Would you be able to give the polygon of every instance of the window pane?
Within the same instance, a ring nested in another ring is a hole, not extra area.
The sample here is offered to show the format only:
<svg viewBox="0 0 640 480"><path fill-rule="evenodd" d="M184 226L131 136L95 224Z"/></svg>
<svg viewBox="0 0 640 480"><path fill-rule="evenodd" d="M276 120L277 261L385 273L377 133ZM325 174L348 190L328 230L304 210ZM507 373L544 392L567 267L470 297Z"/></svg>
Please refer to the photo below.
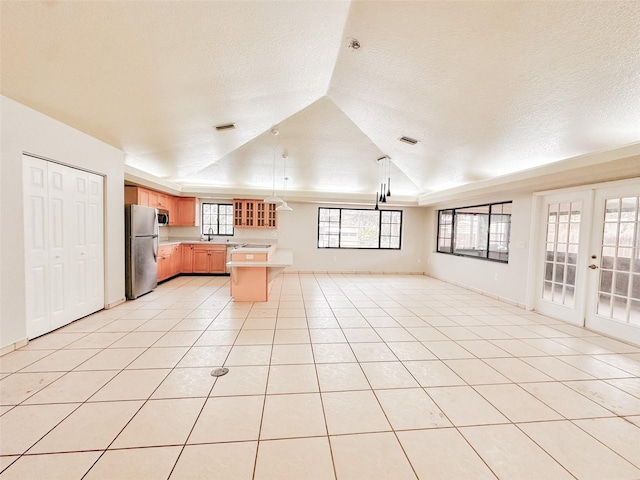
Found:
<svg viewBox="0 0 640 480"><path fill-rule="evenodd" d="M318 248L400 248L400 237L402 217L402 211L390 210L373 210L330 208L320 207L318 214Z"/></svg>

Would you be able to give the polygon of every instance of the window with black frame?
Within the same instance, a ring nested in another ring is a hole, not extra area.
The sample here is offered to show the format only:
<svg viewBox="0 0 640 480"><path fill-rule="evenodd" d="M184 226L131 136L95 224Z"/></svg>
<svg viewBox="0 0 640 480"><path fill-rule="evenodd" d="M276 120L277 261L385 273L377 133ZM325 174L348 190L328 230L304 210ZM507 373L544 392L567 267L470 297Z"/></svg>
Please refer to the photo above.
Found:
<svg viewBox="0 0 640 480"><path fill-rule="evenodd" d="M361 209L327 208L319 207L318 212L318 248L371 249L400 249L401 245L402 217L402 210L379 210Z"/></svg>
<svg viewBox="0 0 640 480"><path fill-rule="evenodd" d="M512 202L504 202L459 208L439 210L438 221L437 252L462 256L479 258L501 262L508 263L511 220Z"/></svg>
<svg viewBox="0 0 640 480"><path fill-rule="evenodd" d="M233 221L234 219L233 204L206 203L202 202L202 219L201 224L202 234L225 235L234 235L234 230Z"/></svg>

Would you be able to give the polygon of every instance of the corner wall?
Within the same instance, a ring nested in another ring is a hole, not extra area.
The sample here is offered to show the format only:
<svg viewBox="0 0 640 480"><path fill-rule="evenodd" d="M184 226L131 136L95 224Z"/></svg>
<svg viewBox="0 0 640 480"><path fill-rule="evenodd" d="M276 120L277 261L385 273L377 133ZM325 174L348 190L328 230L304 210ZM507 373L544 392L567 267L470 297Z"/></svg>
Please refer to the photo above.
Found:
<svg viewBox="0 0 640 480"><path fill-rule="evenodd" d="M0 95L1 168L0 189L0 265L0 351L26 339L25 280L22 169L22 153L28 153L105 176L105 305L116 303L124 299L124 152L14 101Z"/></svg>

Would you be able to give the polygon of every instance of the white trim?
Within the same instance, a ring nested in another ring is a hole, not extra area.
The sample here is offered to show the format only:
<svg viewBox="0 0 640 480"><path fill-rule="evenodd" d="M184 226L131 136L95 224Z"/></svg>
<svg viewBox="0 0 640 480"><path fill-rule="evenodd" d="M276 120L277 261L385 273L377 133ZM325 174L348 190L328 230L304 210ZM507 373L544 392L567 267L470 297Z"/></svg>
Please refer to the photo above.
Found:
<svg viewBox="0 0 640 480"><path fill-rule="evenodd" d="M0 357L12 352L28 344L29 342L27 338L25 338L21 340L0 348Z"/></svg>

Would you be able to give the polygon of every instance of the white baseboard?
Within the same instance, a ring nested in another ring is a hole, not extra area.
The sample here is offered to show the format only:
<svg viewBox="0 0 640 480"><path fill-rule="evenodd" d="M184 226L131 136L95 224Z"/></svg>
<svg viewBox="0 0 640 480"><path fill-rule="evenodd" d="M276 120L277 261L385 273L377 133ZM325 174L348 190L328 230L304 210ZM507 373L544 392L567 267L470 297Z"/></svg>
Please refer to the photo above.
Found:
<svg viewBox="0 0 640 480"><path fill-rule="evenodd" d="M503 302L517 307L526 310L526 304L515 301L515 300L504 297L467 285L456 282L450 280L426 273L424 275L444 282L449 284L463 288L474 292Z"/></svg>
<svg viewBox="0 0 640 480"><path fill-rule="evenodd" d="M106 309L110 309L122 304L126 302L126 298L122 298L108 304L106 304L104 308Z"/></svg>
<svg viewBox="0 0 640 480"><path fill-rule="evenodd" d="M26 338L24 339L19 341L0 348L0 356L2 356L11 352L28 344L28 339Z"/></svg>

